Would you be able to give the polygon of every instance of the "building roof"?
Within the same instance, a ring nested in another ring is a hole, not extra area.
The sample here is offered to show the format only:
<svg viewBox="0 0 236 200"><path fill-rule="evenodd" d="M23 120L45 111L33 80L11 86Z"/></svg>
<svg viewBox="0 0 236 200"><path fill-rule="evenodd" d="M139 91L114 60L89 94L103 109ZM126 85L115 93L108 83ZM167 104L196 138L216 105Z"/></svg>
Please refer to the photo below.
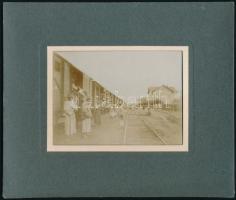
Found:
<svg viewBox="0 0 236 200"><path fill-rule="evenodd" d="M172 93L177 93L177 91L174 87L165 85L160 85L162 86L157 86L153 87L153 86L148 88L148 93L154 93L152 92L156 91L160 89L164 89L162 88L166 89Z"/></svg>

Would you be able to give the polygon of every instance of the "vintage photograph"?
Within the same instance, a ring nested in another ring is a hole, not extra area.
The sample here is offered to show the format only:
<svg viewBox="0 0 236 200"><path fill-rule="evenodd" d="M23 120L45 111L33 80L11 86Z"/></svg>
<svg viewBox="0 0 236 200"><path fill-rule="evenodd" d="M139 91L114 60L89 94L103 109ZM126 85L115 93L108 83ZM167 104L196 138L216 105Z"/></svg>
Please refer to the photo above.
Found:
<svg viewBox="0 0 236 200"><path fill-rule="evenodd" d="M99 46L80 46L62 47L48 47L48 116L47 151L188 151L188 47L182 46Z"/></svg>

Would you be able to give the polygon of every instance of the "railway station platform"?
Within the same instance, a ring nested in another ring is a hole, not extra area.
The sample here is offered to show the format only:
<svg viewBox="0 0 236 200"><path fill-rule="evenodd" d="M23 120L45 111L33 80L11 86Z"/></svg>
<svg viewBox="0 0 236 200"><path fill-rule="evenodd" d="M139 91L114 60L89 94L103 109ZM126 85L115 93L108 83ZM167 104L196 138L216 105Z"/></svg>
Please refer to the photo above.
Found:
<svg viewBox="0 0 236 200"><path fill-rule="evenodd" d="M55 130L54 139L54 143L60 145L130 145L151 145L174 144L181 144L182 140L182 128L180 119L178 117L179 113L174 112L162 111L151 111L151 116L147 115L145 111L139 110L129 110L125 117L125 123L124 127L121 127L118 118L111 118L109 114L105 114L101 116L101 121L102 121L100 125L92 125L92 132L85 137L83 137L79 127L79 129L76 134L72 136L68 136L64 134L64 130L62 129Z"/></svg>

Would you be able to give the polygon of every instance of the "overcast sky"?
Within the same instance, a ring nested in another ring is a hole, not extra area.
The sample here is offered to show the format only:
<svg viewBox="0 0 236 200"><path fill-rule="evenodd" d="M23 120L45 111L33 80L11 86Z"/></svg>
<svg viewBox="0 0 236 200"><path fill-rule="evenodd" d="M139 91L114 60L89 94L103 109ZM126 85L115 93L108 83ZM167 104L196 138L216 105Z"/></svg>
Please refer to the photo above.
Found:
<svg viewBox="0 0 236 200"><path fill-rule="evenodd" d="M163 51L157 50L155 51L106 51L60 52L56 52L59 54L80 70L98 82L113 93L117 90L119 92L118 95L122 96L126 99L131 96L138 97L147 95L147 89L151 86L159 86L163 84L170 86L174 86L181 93L182 83L181 84L182 76L182 58L181 51Z"/></svg>

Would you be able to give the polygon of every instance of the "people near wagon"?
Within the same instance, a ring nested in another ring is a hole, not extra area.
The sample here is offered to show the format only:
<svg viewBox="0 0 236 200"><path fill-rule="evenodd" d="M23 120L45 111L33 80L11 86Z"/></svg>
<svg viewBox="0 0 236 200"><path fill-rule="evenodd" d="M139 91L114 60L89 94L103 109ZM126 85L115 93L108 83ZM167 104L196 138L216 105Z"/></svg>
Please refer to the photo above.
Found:
<svg viewBox="0 0 236 200"><path fill-rule="evenodd" d="M85 99L82 105L82 133L85 138L89 133L91 133L91 117L92 119L91 105L90 98L85 98Z"/></svg>
<svg viewBox="0 0 236 200"><path fill-rule="evenodd" d="M65 134L69 136L75 135L77 130L76 127L76 122L75 111L74 113L75 106L72 96L68 96L70 97L67 97L64 103L65 122Z"/></svg>

